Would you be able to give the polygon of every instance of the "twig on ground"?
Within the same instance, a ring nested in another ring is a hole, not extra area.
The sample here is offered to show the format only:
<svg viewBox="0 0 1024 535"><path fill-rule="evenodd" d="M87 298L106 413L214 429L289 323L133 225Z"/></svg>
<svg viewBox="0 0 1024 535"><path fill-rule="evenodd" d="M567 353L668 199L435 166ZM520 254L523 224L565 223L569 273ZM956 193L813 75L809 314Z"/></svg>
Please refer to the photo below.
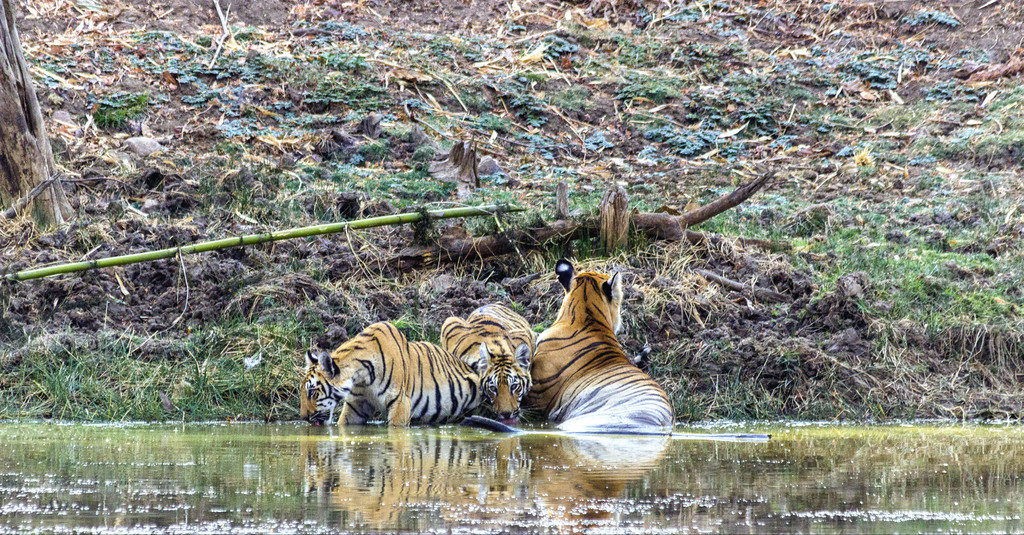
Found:
<svg viewBox="0 0 1024 535"><path fill-rule="evenodd" d="M230 14L231 4L229 3L226 11L222 10L219 0L213 0L216 10L222 26L222 34L218 39L216 49L214 55L207 66L208 68L212 68L215 64L220 55L223 48L224 44L228 37L232 35L228 23L228 15Z"/></svg>
<svg viewBox="0 0 1024 535"><path fill-rule="evenodd" d="M2 214L4 219L12 219L16 217L20 211L26 207L49 186L58 179L57 174L52 175L30 190L25 196L14 203L6 210Z"/></svg>
<svg viewBox="0 0 1024 535"><path fill-rule="evenodd" d="M694 273L698 274L706 279L719 284L727 288L755 298L771 302L782 302L786 301L786 297L782 294L774 291L742 283L725 277L704 269L693 269Z"/></svg>
<svg viewBox="0 0 1024 535"><path fill-rule="evenodd" d="M183 318L188 309L190 296L190 290L187 271L180 248L179 248L177 255L181 269L181 272L184 279L185 289L186 291L185 302L181 312L165 330L169 330L179 323Z"/></svg>

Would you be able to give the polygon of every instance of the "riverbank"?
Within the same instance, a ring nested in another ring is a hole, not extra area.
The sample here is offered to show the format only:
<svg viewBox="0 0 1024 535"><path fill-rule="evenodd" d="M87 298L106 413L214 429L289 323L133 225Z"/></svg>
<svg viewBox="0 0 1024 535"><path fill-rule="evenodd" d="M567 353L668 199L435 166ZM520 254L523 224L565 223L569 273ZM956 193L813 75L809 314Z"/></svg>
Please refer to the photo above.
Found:
<svg viewBox="0 0 1024 535"><path fill-rule="evenodd" d="M34 1L18 21L78 219L66 228L40 232L23 218L0 228L0 270L113 255L219 237L394 212L422 202L453 203L455 187L430 175L429 161L460 139L473 137L501 169L461 203L514 202L530 212L506 219L437 225L426 237L490 233L552 219L556 183L567 182L571 212L593 213L608 182L621 183L638 209L674 211L705 202L767 168L779 178L748 202L700 226L714 238L699 244L648 243L636 238L627 250L608 258L587 240L481 262L404 270L386 261L415 238L411 229L384 229L289 242L0 286L0 417L99 420L295 419L296 383L306 347L333 348L372 321L393 320L412 337L436 341L442 320L496 300L520 310L539 330L552 320L560 294L551 272L554 260L566 254L588 268L624 271L627 285L623 343L631 353L652 347L649 372L668 389L681 422L719 418L1018 418L1024 411L1023 251L1024 129L1020 75L971 80L1019 56L1008 36L1022 33L1020 6L996 4L981 8L952 2L876 7L793 3L771 9L743 2L703 3L650 12L528 2L512 13L501 3L445 3L402 11L274 2L239 9L230 20L232 35L214 61L220 23L213 11L173 1L166 10L113 3L74 14ZM773 293L733 291L699 273L700 269ZM143 156L125 142L129 136L153 138L163 150ZM376 112L380 128L359 125Z"/></svg>

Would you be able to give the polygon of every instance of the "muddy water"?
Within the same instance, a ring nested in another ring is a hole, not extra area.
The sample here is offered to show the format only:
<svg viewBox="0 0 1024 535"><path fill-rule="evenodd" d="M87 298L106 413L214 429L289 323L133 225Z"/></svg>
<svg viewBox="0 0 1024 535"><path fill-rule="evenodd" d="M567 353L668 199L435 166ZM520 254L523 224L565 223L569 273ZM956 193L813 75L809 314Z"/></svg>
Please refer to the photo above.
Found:
<svg viewBox="0 0 1024 535"><path fill-rule="evenodd" d="M626 437L497 436L456 428L389 431L372 428L348 433L293 424L115 425L0 424L0 533L26 531L219 532L435 531L439 532L544 531L550 532L807 531L817 532L1024 531L1024 433L1020 427L937 425L863 427L780 424L702 428L697 431L772 432L774 437L767 444Z"/></svg>

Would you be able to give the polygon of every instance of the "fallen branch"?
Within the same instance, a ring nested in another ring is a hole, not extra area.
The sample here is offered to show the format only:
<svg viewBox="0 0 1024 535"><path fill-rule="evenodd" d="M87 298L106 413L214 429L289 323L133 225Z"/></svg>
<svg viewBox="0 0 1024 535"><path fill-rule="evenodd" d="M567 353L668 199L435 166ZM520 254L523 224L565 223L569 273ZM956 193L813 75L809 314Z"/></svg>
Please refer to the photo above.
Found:
<svg viewBox="0 0 1024 535"><path fill-rule="evenodd" d="M769 172L742 186L708 204L677 216L665 213L634 213L631 219L634 228L647 234L656 239L662 239L676 241L683 239L687 227L699 224L721 213L742 203L763 187L774 176L774 172Z"/></svg>
<svg viewBox="0 0 1024 535"><path fill-rule="evenodd" d="M1006 63L991 65L983 70L973 73L967 81L971 82L992 81L1004 77L1009 77L1024 72L1024 57L1015 57L1009 59Z"/></svg>
<svg viewBox="0 0 1024 535"><path fill-rule="evenodd" d="M733 280L704 269L694 269L693 271L704 278L719 284L727 288L758 299L771 302L782 302L786 301L786 297L782 294L774 291L746 284Z"/></svg>
<svg viewBox="0 0 1024 535"><path fill-rule="evenodd" d="M420 212L411 212L351 221L326 224L282 230L261 234L254 234L196 243L191 245L73 263L31 269L3 275L6 281L21 281L61 274L170 258L177 255L199 253L222 249L340 232L346 230L398 225L420 221L425 217L432 219L456 218L491 215L503 212L520 212L523 208L482 205L482 206Z"/></svg>
<svg viewBox="0 0 1024 535"><path fill-rule="evenodd" d="M474 238L464 234L444 236L437 244L425 246L411 246L402 250L387 261L389 265L404 270L444 262L458 262L468 260L481 260L491 257L547 247L553 244L564 244L576 239L600 236L601 224L598 219L579 221L561 219L547 226L530 229L514 229L495 235ZM702 222L741 203L762 188L774 174L768 173L706 205L677 216L660 213L632 213L629 219L633 228L652 239L676 241L685 240L695 244L714 239L714 235L689 230L684 227ZM751 240L758 245L764 246L763 240Z"/></svg>
<svg viewBox="0 0 1024 535"><path fill-rule="evenodd" d="M58 179L57 175L52 175L44 180L29 191L25 196L14 203L6 210L2 214L3 218L8 219L14 219L20 211L26 207L49 186Z"/></svg>

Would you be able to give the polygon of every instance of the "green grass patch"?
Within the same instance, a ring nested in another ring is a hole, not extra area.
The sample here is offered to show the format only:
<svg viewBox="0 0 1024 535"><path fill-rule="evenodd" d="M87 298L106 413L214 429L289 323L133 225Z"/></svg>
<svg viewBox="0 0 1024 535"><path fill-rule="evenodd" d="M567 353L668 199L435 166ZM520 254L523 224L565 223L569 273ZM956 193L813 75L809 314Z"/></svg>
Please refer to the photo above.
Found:
<svg viewBox="0 0 1024 535"><path fill-rule="evenodd" d="M93 117L96 125L102 128L122 128L131 120L144 114L148 108L151 100L149 95L142 93L117 93L101 100L96 103Z"/></svg>
<svg viewBox="0 0 1024 535"><path fill-rule="evenodd" d="M91 421L159 420L292 419L297 417L296 385L301 369L302 348L296 346L296 340L307 340L315 333L304 330L296 321L268 324L250 324L234 319L207 327L182 340L163 341L155 349L152 338L105 331L92 340L78 342L73 335L55 336L52 343L28 343L33 347L9 373L11 382L0 402L0 418L50 418L62 420ZM170 411L163 405L161 393L172 403ZM246 359L258 360L258 364L248 368Z"/></svg>
<svg viewBox="0 0 1024 535"><path fill-rule="evenodd" d="M582 111L587 108L587 103L592 93L588 87L578 86L554 93L550 97L550 102L556 107L564 110L577 111Z"/></svg>

